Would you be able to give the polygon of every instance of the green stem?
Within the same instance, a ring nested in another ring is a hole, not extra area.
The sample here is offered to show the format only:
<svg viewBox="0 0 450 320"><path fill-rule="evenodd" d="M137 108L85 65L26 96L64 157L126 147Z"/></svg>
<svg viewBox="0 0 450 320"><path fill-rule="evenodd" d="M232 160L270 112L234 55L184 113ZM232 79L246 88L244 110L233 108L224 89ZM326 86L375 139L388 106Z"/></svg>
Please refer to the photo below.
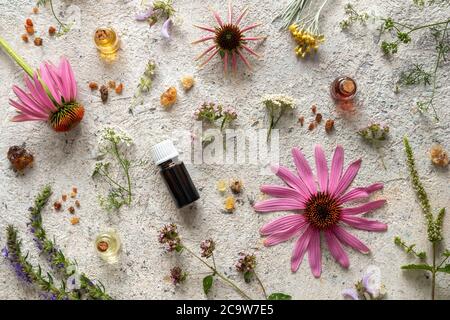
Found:
<svg viewBox="0 0 450 320"><path fill-rule="evenodd" d="M61 28L63 28L63 29L67 27L66 24L62 23L57 16L54 10L53 4L52 0L49 1L51 10L54 17L57 21Z"/></svg>
<svg viewBox="0 0 450 320"><path fill-rule="evenodd" d="M437 271L436 264L436 244L434 241L432 247L433 255L433 262L432 281L432 289L431 296L432 300L435 300L435 296L436 280L436 275Z"/></svg>
<svg viewBox="0 0 450 320"><path fill-rule="evenodd" d="M127 179L128 189L127 188L128 196L127 204L130 205L132 200L131 183L131 179L128 171L128 167L124 162L120 155L120 153L118 149L118 145L115 143L113 143L114 147L114 152L119 162L123 169Z"/></svg>
<svg viewBox="0 0 450 320"><path fill-rule="evenodd" d="M124 187L118 183L108 175L106 171L102 170L101 171L102 176L106 178L113 184L119 188L127 192L129 191Z"/></svg>
<svg viewBox="0 0 450 320"><path fill-rule="evenodd" d="M409 32L408 30L408 34L413 32L419 30L426 28L427 28L444 24L446 24L450 23L450 20L445 20L447 21L443 21L435 23L424 25L412 28L410 28Z"/></svg>
<svg viewBox="0 0 450 320"><path fill-rule="evenodd" d="M442 265L446 262L449 257L448 255L442 262L441 260L441 262L437 268L438 268L438 269L442 267Z"/></svg>
<svg viewBox="0 0 450 320"><path fill-rule="evenodd" d="M187 247L183 245L183 248L188 252L194 257L201 262L206 266L213 271L215 275L216 275L235 290L243 297L248 300L252 300L248 295L235 284L225 276L218 272L216 268L210 265L188 248Z"/></svg>
<svg viewBox="0 0 450 320"><path fill-rule="evenodd" d="M18 55L2 37L0 37L0 45L3 49L10 57L14 59L17 64L31 77L33 77L34 72L32 68L24 61L22 57Z"/></svg>
<svg viewBox="0 0 450 320"><path fill-rule="evenodd" d="M268 296L264 286L262 282L256 273L255 271L254 274L257 281L261 288L265 298L267 301Z"/></svg>

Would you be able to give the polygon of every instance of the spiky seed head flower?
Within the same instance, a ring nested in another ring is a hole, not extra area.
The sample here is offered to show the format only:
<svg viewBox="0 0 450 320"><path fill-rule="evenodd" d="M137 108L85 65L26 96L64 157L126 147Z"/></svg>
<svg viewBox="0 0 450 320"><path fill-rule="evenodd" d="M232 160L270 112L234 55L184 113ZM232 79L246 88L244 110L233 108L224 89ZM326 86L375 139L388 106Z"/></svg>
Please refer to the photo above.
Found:
<svg viewBox="0 0 450 320"><path fill-rule="evenodd" d="M201 251L201 256L207 258L211 257L215 248L215 242L211 239L206 239L201 242L200 246L202 253Z"/></svg>
<svg viewBox="0 0 450 320"><path fill-rule="evenodd" d="M218 54L222 57L224 69L224 73L227 74L229 65L231 63L232 70L236 73L238 66L238 59L242 61L250 70L251 66L244 54L246 52L256 57L260 56L252 49L248 46L248 42L253 41L257 41L265 39L267 37L250 37L246 36L246 32L258 27L261 23L254 23L244 27L240 25L249 8L245 8L235 21L233 14L231 0L228 4L228 14L226 23L222 20L217 12L213 11L213 15L218 25L216 26L208 26L196 25L194 26L210 33L211 34L193 42L195 44L210 41L215 42L200 55L195 59L198 61L209 54L205 61L200 65L201 67L207 64L212 58Z"/></svg>
<svg viewBox="0 0 450 320"><path fill-rule="evenodd" d="M165 225L159 232L158 239L161 244L165 244L166 246L166 250L169 252L175 251L179 252L182 248L181 243L181 239L178 233L177 226L174 224L168 224L170 225Z"/></svg>
<svg viewBox="0 0 450 320"><path fill-rule="evenodd" d="M183 271L179 266L172 268L170 271L170 278L173 285L178 285L184 282L187 278L187 273Z"/></svg>
<svg viewBox="0 0 450 320"><path fill-rule="evenodd" d="M28 91L28 93L17 86L13 86L13 90L19 100L18 101L10 100L10 104L19 111L19 115L14 116L12 121L16 122L29 121L47 121L56 132L65 132L70 130L76 126L83 118L85 110L83 106L76 101L77 91L77 87L74 75L71 66L67 59L61 58L58 68L47 61L40 66L39 71L34 72L31 80L27 75L24 78Z"/></svg>

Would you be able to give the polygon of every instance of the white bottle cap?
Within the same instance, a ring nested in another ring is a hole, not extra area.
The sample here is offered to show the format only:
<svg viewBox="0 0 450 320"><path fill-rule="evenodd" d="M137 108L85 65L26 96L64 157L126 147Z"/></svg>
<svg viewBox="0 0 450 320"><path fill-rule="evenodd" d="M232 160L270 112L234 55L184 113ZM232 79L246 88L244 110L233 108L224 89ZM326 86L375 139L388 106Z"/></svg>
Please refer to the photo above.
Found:
<svg viewBox="0 0 450 320"><path fill-rule="evenodd" d="M178 152L173 144L174 143L170 140L165 140L155 145L151 148L151 154L154 161L156 165L160 165L162 163L175 158L179 156Z"/></svg>

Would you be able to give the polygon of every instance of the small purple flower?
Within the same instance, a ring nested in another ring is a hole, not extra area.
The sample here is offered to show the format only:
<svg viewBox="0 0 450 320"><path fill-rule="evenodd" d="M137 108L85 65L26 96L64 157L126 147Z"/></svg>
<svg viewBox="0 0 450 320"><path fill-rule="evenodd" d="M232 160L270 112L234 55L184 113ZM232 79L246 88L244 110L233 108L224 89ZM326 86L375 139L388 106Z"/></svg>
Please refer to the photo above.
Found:
<svg viewBox="0 0 450 320"><path fill-rule="evenodd" d="M8 247L4 247L1 251L1 255L6 258L9 258L9 252L7 248Z"/></svg>
<svg viewBox="0 0 450 320"><path fill-rule="evenodd" d="M151 7L145 11L141 13L138 13L135 17L136 20L139 21L144 21L150 18L155 12L153 8L154 7Z"/></svg>
<svg viewBox="0 0 450 320"><path fill-rule="evenodd" d="M356 289L346 289L342 291L342 295L346 298L353 300L360 300L359 297L358 293Z"/></svg>
<svg viewBox="0 0 450 320"><path fill-rule="evenodd" d="M18 277L28 283L31 283L31 280L28 274L26 273L25 272L23 267L20 263L16 262L12 264Z"/></svg>
<svg viewBox="0 0 450 320"><path fill-rule="evenodd" d="M166 39L170 39L170 32L173 25L173 22L170 18L166 20L163 25L161 31L162 36Z"/></svg>

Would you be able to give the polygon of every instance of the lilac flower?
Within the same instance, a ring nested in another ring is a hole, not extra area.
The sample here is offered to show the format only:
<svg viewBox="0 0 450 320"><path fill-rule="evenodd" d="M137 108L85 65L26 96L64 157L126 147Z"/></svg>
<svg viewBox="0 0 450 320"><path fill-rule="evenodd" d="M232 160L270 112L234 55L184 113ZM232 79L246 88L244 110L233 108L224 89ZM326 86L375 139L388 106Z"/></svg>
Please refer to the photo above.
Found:
<svg viewBox="0 0 450 320"><path fill-rule="evenodd" d="M354 300L379 300L383 299L386 293L384 286L381 282L381 273L379 268L375 266L369 266L364 274L362 279L355 284L355 288L351 288L343 290L342 295L346 298Z"/></svg>
<svg viewBox="0 0 450 320"><path fill-rule="evenodd" d="M153 7L151 7L146 10L146 11L139 13L135 16L135 19L138 21L144 21L148 19L153 15L154 15L155 11L154 11Z"/></svg>
<svg viewBox="0 0 450 320"><path fill-rule="evenodd" d="M359 297L357 290L352 288L348 288L350 289L345 289L341 292L345 299L346 298L353 300L360 300Z"/></svg>
<svg viewBox="0 0 450 320"><path fill-rule="evenodd" d="M173 22L170 18L166 20L163 25L161 31L162 36L166 39L170 39L170 32L173 25Z"/></svg>

